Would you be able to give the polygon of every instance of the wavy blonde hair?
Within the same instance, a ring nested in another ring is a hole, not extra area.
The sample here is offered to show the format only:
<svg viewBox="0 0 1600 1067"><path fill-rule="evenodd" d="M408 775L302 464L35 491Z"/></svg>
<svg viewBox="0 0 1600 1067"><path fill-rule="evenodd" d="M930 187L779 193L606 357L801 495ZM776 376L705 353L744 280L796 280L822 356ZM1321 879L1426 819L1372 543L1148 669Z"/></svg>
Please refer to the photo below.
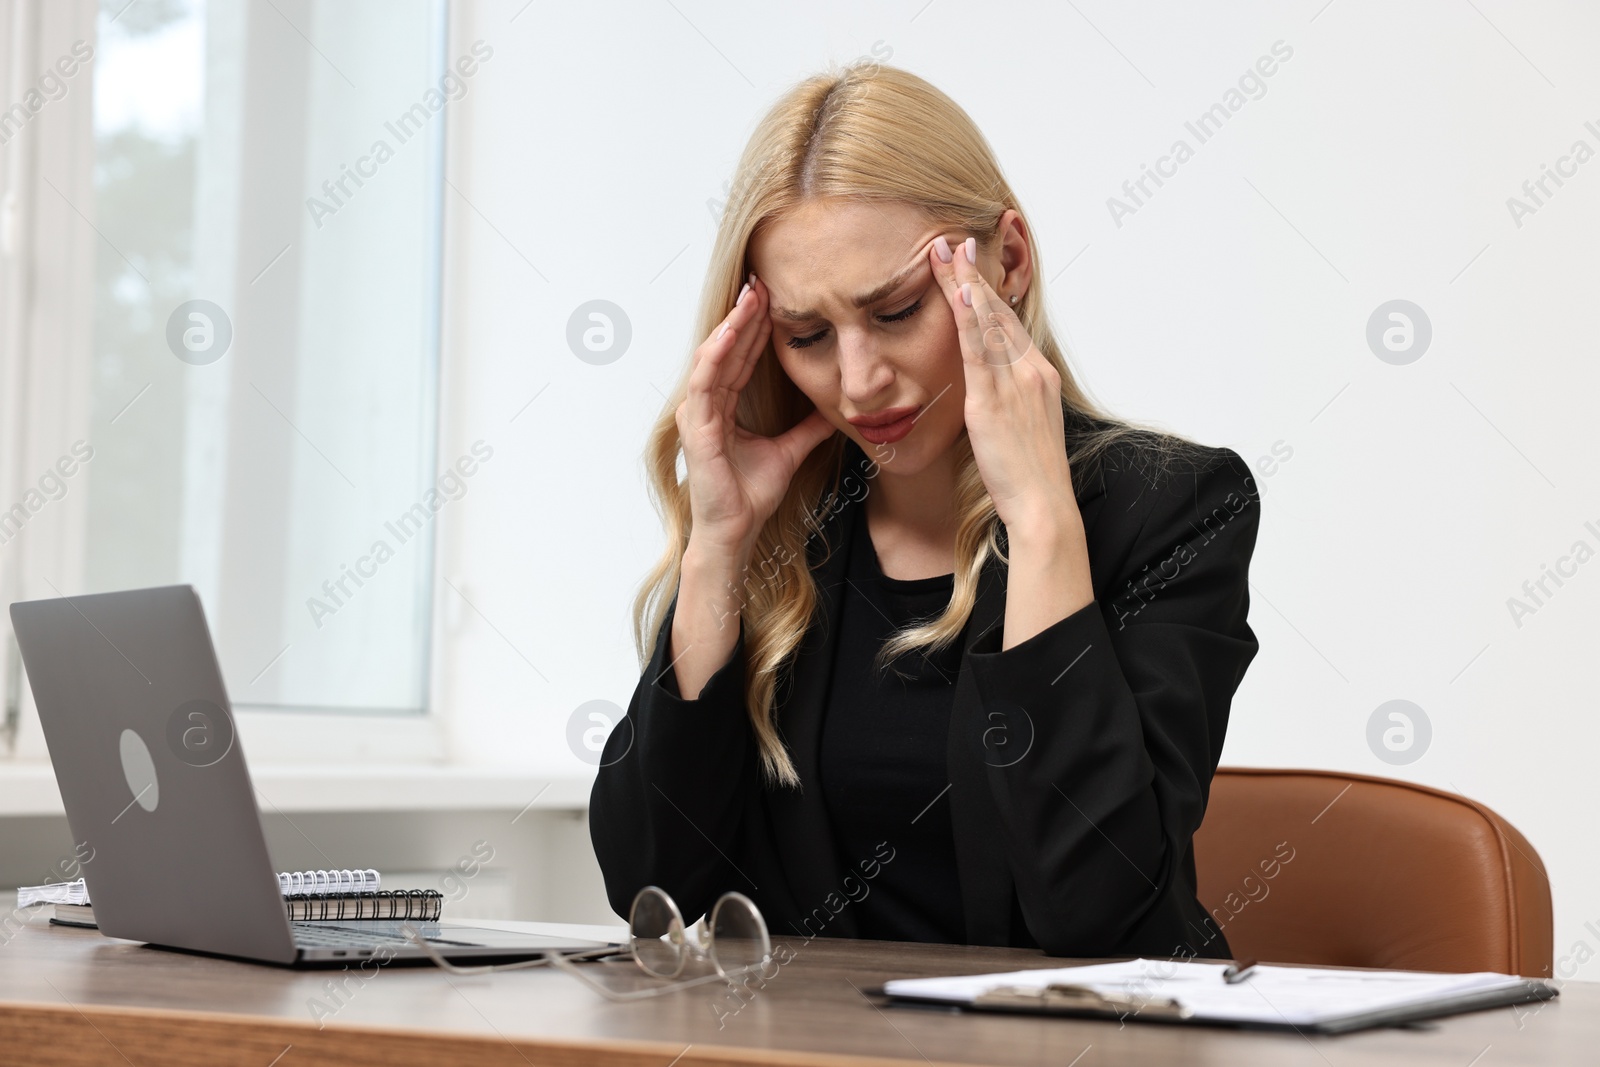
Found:
<svg viewBox="0 0 1600 1067"><path fill-rule="evenodd" d="M994 248L1000 218L1008 208L1022 211L989 145L969 116L951 99L919 76L877 62L859 62L808 78L781 97L757 126L740 158L709 261L690 352L727 316L749 270L747 246L759 228L814 198L910 203L947 231L970 233L986 251ZM775 720L778 684L813 619L818 597L805 546L809 537L819 535L828 554L826 522L846 501L837 491L850 440L837 431L803 461L778 508L760 530L742 593L746 645L745 696L765 778L771 783L797 787L800 782ZM686 396L691 358L649 435L645 459L651 495L667 531L666 547L634 599L634 636L642 667L647 663L680 580L681 561L691 533L689 488L678 472L681 446L674 412ZM964 432L958 439L956 563L952 597L943 614L892 636L879 653L880 664L909 650L942 648L960 636L975 603L980 572L992 555L1004 560L997 515ZM1033 280L1015 310L1039 350L1060 374L1064 415L1086 429L1068 444L1075 479L1113 443L1136 435L1149 446L1140 455L1158 459L1192 443L1154 426L1113 419L1091 400L1072 375L1046 316L1042 258L1035 244ZM736 406L738 424L770 437L790 429L813 407L782 370L769 342Z"/></svg>

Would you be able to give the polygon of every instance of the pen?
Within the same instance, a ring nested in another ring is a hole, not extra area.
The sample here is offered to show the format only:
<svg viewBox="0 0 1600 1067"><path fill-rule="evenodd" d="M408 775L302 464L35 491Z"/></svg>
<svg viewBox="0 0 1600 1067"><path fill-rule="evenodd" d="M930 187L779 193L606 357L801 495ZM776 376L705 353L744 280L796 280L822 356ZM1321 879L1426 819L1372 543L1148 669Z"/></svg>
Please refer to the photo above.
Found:
<svg viewBox="0 0 1600 1067"><path fill-rule="evenodd" d="M1226 983L1233 984L1240 982L1249 977L1258 965L1256 960L1247 958L1235 962L1227 967L1223 973L1223 978Z"/></svg>

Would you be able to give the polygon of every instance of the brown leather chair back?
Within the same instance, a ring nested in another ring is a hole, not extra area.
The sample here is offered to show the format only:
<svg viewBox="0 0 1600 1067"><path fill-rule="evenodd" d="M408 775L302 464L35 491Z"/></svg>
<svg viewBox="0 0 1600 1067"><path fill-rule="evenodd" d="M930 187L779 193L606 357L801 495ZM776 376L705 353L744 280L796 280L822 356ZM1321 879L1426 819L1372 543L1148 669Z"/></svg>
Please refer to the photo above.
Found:
<svg viewBox="0 0 1600 1067"><path fill-rule="evenodd" d="M1372 967L1449 972L1491 971L1540 977L1552 975L1553 923L1549 881L1538 854L1524 836L1489 808L1462 796L1391 779L1322 771L1219 768L1212 783L1206 817L1195 839L1199 899L1219 923L1235 956L1271 962Z"/></svg>

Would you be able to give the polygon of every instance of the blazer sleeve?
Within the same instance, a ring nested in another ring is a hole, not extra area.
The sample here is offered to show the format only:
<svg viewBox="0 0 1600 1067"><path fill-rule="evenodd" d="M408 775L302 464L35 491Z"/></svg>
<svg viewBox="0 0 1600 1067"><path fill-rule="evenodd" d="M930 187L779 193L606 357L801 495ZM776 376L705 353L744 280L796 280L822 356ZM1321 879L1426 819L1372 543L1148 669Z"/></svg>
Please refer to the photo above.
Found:
<svg viewBox="0 0 1600 1067"><path fill-rule="evenodd" d="M1212 466L1173 474L1158 488L1125 471L1106 508L1135 490L1147 504L1127 562L1112 583L1110 604L1100 598L1013 648L1000 651L1002 624L973 644L967 654L985 719L1022 720L1031 726L1031 749L1011 765L983 769L1004 822L1000 828L1022 914L1035 939L1047 953L1088 956L1156 952L1168 954L1204 933L1189 926L1198 911L1187 862L1221 752L1232 697L1259 644L1247 623L1247 573L1259 526L1260 498L1247 466L1235 451L1217 448Z"/></svg>
<svg viewBox="0 0 1600 1067"><path fill-rule="evenodd" d="M730 883L731 854L755 779L756 742L745 708L744 623L728 661L711 676L695 700L681 699L668 653L677 597L667 611L650 661L636 686L626 716L608 736L591 794L589 820L591 837L612 909L625 918L636 892L647 885L658 885L673 897L688 922L709 910L719 888Z"/></svg>

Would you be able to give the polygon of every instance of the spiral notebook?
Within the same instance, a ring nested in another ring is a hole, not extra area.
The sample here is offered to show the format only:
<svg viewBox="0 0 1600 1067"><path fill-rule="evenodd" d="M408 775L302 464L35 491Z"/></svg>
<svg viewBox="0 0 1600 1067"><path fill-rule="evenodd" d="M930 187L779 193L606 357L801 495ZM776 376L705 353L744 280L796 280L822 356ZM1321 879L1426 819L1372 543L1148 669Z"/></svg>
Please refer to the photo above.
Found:
<svg viewBox="0 0 1600 1067"><path fill-rule="evenodd" d="M289 921L405 920L438 921L442 912L443 894L436 890L382 890L380 873L372 869L357 870L345 869L277 873L277 877ZM97 926L84 879L18 889L18 908L44 903L55 904L53 922L60 925Z"/></svg>

